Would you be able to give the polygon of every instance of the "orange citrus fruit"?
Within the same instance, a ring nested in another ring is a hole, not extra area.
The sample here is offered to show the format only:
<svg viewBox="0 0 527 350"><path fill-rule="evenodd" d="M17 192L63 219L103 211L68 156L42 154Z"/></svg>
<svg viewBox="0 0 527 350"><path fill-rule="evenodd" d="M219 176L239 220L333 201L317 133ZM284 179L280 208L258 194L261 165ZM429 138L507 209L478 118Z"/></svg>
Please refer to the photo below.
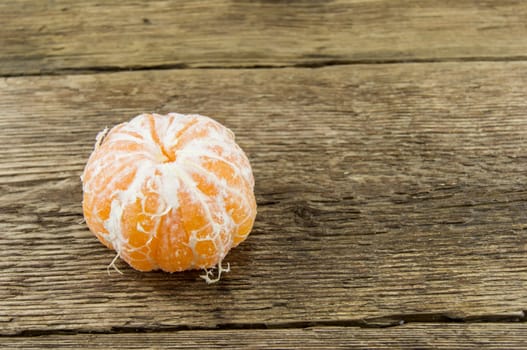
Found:
<svg viewBox="0 0 527 350"><path fill-rule="evenodd" d="M254 193L254 179L248 158L237 144L231 131L212 119L204 116L169 113L168 115L142 114L125 123L115 126L107 134L99 133L94 151L89 158L83 174L83 213L88 226L98 239L134 268L141 271L160 269L171 272L193 269L208 269L218 265L221 271L221 263L230 249L245 240L252 228L256 214L256 205Z"/></svg>

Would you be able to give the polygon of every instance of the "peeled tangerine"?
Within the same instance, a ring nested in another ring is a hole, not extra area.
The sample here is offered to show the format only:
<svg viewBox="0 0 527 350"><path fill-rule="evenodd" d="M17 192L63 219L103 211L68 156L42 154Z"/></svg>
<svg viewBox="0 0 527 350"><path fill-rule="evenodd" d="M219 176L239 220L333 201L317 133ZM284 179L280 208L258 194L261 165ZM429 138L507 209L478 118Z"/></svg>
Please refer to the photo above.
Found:
<svg viewBox="0 0 527 350"><path fill-rule="evenodd" d="M96 144L83 173L83 211L88 226L101 242L118 253L115 260L120 257L136 270L145 271L160 269L171 272L193 269L205 269L206 273L203 277L207 282L216 281L227 268L222 268L221 263L230 249L245 240L252 228L256 213L256 204L253 190L254 181L250 164L242 149L235 143L234 134L216 121L204 116L170 113L166 115L143 114L98 135ZM218 277L212 280L212 268L218 265Z"/></svg>

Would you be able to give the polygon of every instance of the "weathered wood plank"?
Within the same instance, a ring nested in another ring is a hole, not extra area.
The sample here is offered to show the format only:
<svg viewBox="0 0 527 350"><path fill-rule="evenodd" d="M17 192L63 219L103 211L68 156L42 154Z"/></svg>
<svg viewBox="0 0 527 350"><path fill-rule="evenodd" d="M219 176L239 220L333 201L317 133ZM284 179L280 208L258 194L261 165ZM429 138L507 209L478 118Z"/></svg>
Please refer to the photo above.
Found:
<svg viewBox="0 0 527 350"><path fill-rule="evenodd" d="M372 65L309 69L235 70L170 70L70 76L12 78L0 80L0 269L0 333L9 334L29 330L62 330L107 331L115 327L154 328L180 326L208 327L249 324L279 325L290 322L343 321L388 317L394 320L440 315L452 317L522 317L527 301L527 190L527 114L527 63L430 64ZM239 143L247 152L253 164L259 213L252 236L227 257L233 269L218 285L205 285L196 272L175 274L134 272L120 263L125 275L106 275L106 267L115 256L90 234L81 222L81 190L79 177L97 132L142 111L197 113L213 116L236 132Z"/></svg>
<svg viewBox="0 0 527 350"><path fill-rule="evenodd" d="M151 333L53 335L33 337L0 338L0 342L7 348L20 349L48 348L61 349L106 349L110 347L114 349L144 349L148 348L163 349L222 349L227 348L234 349L349 349L363 348L382 350L405 349L525 349L525 340L527 332L527 324L502 324L498 323L466 324L424 323L426 324L411 324L390 328L378 329L351 327L318 327L302 329L235 330L187 331Z"/></svg>
<svg viewBox="0 0 527 350"><path fill-rule="evenodd" d="M136 67L175 66L199 67L311 65L330 62L474 58L493 59L527 57L526 2L519 0L453 1L389 0L284 1L239 1L217 0L168 1L162 0L143 2L132 1L104 2L91 0L81 1L48 1L21 0L0 2L0 22L2 26L0 38L0 75L62 72L74 69L112 69Z"/></svg>

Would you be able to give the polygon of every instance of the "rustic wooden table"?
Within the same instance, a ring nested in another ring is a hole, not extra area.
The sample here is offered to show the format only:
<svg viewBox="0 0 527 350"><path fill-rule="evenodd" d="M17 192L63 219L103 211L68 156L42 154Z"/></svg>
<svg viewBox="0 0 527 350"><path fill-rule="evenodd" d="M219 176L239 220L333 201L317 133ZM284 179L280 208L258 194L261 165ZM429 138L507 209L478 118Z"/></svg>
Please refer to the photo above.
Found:
<svg viewBox="0 0 527 350"><path fill-rule="evenodd" d="M262 348L462 348L483 347L499 349L527 348L527 105L527 2L519 1L338 0L334 1L118 1L1 1L0 7L0 344L2 348L48 347L53 348ZM218 284L206 285L197 271L177 274L136 272L119 261L123 275L105 271L115 254L101 245L82 223L80 176L98 131L146 111L198 113L214 117L232 129L252 161L259 212L251 237L227 257L232 269Z"/></svg>

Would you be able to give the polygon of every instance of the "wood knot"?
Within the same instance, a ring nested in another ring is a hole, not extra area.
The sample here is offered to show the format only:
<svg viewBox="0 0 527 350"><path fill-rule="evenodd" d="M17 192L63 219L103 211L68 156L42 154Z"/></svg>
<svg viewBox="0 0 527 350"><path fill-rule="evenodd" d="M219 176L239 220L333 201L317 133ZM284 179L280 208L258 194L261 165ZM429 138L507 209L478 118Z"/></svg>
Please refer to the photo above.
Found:
<svg viewBox="0 0 527 350"><path fill-rule="evenodd" d="M293 212L295 216L297 222L305 226L320 226L320 221L318 218L322 211L309 205L309 203L305 202L301 202L296 204L293 208Z"/></svg>

